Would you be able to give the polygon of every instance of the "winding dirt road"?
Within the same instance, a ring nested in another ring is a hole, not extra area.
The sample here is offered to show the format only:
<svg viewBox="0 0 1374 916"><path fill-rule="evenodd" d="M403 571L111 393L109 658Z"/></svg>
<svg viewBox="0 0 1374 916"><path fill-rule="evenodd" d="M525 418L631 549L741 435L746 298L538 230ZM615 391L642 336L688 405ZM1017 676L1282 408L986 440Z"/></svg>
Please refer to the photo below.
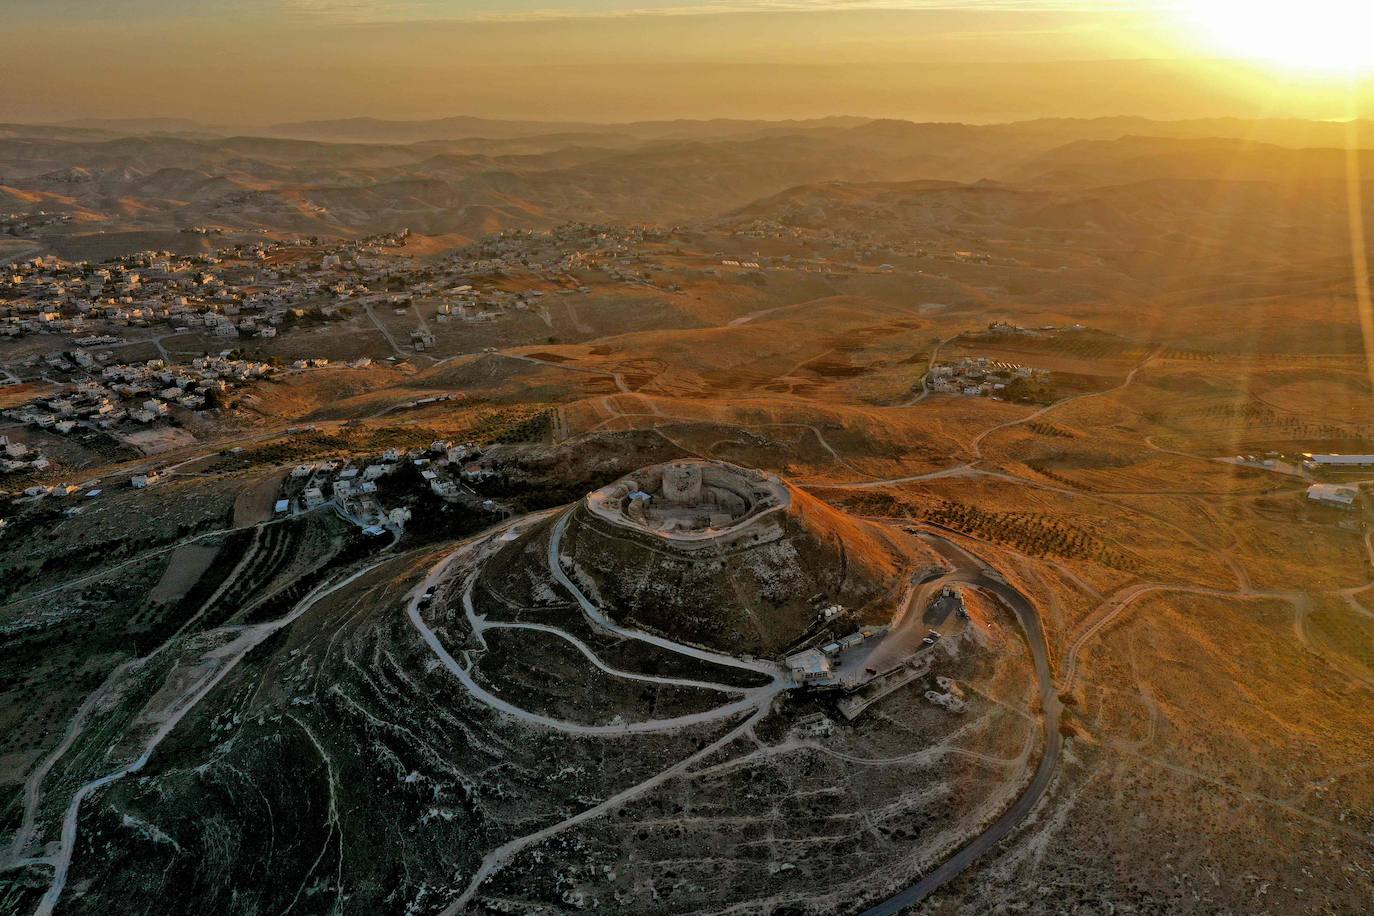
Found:
<svg viewBox="0 0 1374 916"><path fill-rule="evenodd" d="M1014 831L1036 806L1053 780L1061 756L1063 739L1059 731L1060 706L1050 671L1045 637L1038 612L1026 597L999 578L974 557L951 542L932 534L926 535L958 571L968 575L969 584L996 596L1016 613L1031 653L1040 693L1045 748L1031 781L1014 803L984 831L919 880L886 900L864 911L864 916L891 916L918 904L965 870Z"/></svg>
<svg viewBox="0 0 1374 916"><path fill-rule="evenodd" d="M94 792L143 768L156 749L190 711L196 707L250 651L276 632L292 623L329 595L350 584L391 558L386 558L363 567L343 579L319 586L299 602L289 614L274 621L245 627L222 627L218 631L235 635L231 641L205 653L199 661L215 661L210 671L190 684L180 697L162 717L162 724L147 740L140 755L129 764L82 785L71 800L63 818L58 851L46 860L54 869L53 878L36 911L36 916L50 916L64 889L76 843L79 815L82 802Z"/></svg>
<svg viewBox="0 0 1374 916"><path fill-rule="evenodd" d="M533 629L562 637L580 650L598 669L614 676L667 685L702 688L741 695L739 700L702 712L675 718L606 726L589 726L557 720L525 710L496 697L478 685L425 622L419 608L424 595L447 578L456 562L484 541L489 542L494 534L548 514L544 513L508 522L479 541L464 543L433 566L424 580L413 590L405 608L411 624L445 668L453 674L475 699L525 724L576 734L611 736L664 731L723 721L751 712L745 720L715 740L654 775L570 817L534 832L511 840L487 853L462 894L443 911L444 916L453 916L465 909L486 879L519 852L550 837L599 816L689 771L692 767L745 734L769 712L774 697L794 686L781 666L766 660L742 659L683 644L615 623L564 573L559 560L559 546L571 512L565 509L554 526L546 557L551 575L574 597L587 620L601 630L628 639L634 639L714 665L738 668L767 675L770 682L762 687L743 688L679 678L623 672L604 663L591 648L571 634L550 625L492 622L477 614L471 600L470 581L464 589L463 601L466 618L479 640L484 630L499 628Z"/></svg>

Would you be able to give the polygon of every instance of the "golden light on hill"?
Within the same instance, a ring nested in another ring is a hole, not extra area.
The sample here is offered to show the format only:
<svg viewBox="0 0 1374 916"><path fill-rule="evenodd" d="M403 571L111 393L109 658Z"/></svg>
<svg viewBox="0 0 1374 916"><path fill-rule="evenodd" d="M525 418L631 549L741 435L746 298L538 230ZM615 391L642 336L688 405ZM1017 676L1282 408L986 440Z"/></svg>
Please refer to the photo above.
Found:
<svg viewBox="0 0 1374 916"><path fill-rule="evenodd" d="M1300 3L1241 0L1184 0L1177 8L1177 14L1193 39L1223 55L1243 57L1280 70L1298 73L1342 75L1367 73L1374 69L1374 46L1367 37L1374 28L1374 5L1364 0L1310 0Z"/></svg>

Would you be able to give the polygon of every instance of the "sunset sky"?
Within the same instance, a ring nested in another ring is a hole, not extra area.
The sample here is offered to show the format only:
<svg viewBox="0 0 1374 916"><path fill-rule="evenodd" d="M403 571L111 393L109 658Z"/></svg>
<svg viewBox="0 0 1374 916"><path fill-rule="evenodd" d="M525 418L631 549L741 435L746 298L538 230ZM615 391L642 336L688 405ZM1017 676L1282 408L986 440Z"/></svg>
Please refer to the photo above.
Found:
<svg viewBox="0 0 1374 916"><path fill-rule="evenodd" d="M134 0L9 0L0 45L6 88L0 96L0 119L44 122L89 117L184 117L212 124L254 125L293 119L347 117L425 118L455 115L593 120L686 117L809 117L836 114L972 121L1135 114L1164 118L1233 115L1344 117L1352 110L1350 82L1358 82L1359 110L1373 110L1364 38L1374 26L1374 14L1363 3L1311 0L1302 4L1246 4L1236 0L1195 0L1089 3L1072 0L853 0L718 0L695 4L672 0Z"/></svg>

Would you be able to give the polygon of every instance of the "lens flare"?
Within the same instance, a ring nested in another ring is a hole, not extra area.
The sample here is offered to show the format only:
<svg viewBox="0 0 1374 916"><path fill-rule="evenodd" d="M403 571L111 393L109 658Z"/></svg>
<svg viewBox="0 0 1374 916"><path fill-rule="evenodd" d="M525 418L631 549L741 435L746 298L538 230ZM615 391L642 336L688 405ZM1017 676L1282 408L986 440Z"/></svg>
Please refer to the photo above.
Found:
<svg viewBox="0 0 1374 916"><path fill-rule="evenodd" d="M1374 71L1374 2L1367 0L1198 0L1181 0L1176 8L1185 28L1210 48L1225 55L1246 58L1284 70L1318 74L1359 74Z"/></svg>

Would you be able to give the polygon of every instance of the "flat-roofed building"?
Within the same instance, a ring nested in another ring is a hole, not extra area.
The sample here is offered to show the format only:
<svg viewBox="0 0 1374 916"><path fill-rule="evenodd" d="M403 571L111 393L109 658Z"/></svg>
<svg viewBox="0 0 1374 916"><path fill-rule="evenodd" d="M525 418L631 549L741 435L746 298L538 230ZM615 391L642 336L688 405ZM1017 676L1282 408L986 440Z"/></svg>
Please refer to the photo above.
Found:
<svg viewBox="0 0 1374 916"><path fill-rule="evenodd" d="M1304 464L1310 467L1374 467L1374 455L1366 454L1353 455L1333 454L1321 454L1303 453Z"/></svg>
<svg viewBox="0 0 1374 916"><path fill-rule="evenodd" d="M1352 508L1358 496L1358 489L1354 487L1318 483L1309 487L1307 491L1308 499L1322 504L1344 508Z"/></svg>
<svg viewBox="0 0 1374 916"><path fill-rule="evenodd" d="M831 681L833 677L831 666L831 659L817 649L809 649L786 658L786 663L793 678L798 683L804 684L811 683L822 683Z"/></svg>

